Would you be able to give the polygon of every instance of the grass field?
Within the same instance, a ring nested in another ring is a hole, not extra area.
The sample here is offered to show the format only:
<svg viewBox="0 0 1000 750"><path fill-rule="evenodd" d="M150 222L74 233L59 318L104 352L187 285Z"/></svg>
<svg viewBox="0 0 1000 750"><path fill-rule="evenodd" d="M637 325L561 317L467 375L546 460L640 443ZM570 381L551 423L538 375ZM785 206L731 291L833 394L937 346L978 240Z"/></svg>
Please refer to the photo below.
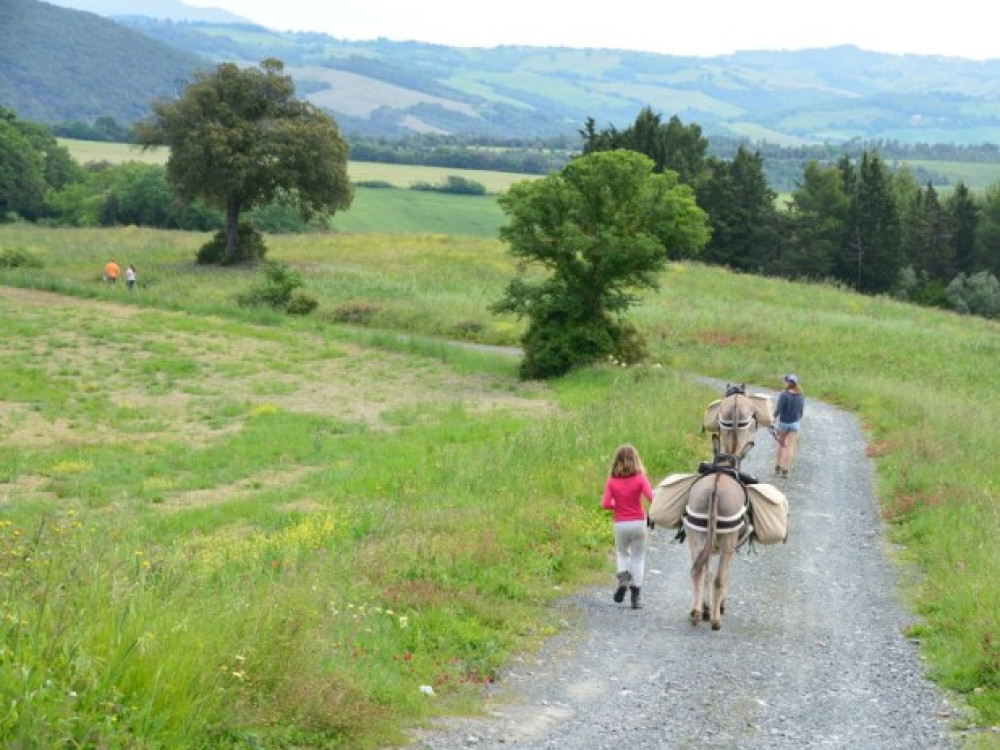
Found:
<svg viewBox="0 0 1000 750"><path fill-rule="evenodd" d="M930 171L947 176L954 184L960 181L964 182L970 189L979 192L984 190L988 187L1000 183L1000 164L918 160L913 160L908 163L915 167L922 167ZM946 194L950 192L950 188L941 190Z"/></svg>
<svg viewBox="0 0 1000 750"><path fill-rule="evenodd" d="M908 633L920 642L931 676L971 707L980 727L1000 724L1000 557L1000 472L992 364L1000 360L1000 324L823 287L760 279L691 264L673 264L630 317L648 339L654 367L596 367L544 385L518 382L511 356L448 346L441 338L496 344L516 343L522 323L488 312L515 268L498 241L437 235L332 235L271 237L271 255L299 269L321 307L305 320L241 310L232 301L255 280L252 271L200 269L191 261L203 235L139 230L55 230L22 226L0 226L0 248L21 248L42 262L42 268L0 270L0 351L0 550L1 555L0 700L21 710L0 715L0 745L42 747L342 748L383 746L436 712L475 710L482 686L517 649L532 647L560 627L552 602L572 588L610 575L611 527L596 505L612 452L623 441L638 445L654 478L693 466L707 450L696 426L712 393L681 375L688 372L773 386L790 369L802 375L807 395L855 411L866 427L879 476L880 499L902 562L914 567L905 594L917 614ZM109 254L140 269L136 294L102 285L99 269ZM996 732L969 732L968 748L1000 748Z"/></svg>
<svg viewBox="0 0 1000 750"><path fill-rule="evenodd" d="M458 195L402 189L366 188L358 187L350 210L334 216L329 226L337 232L388 232L410 234L472 235L483 237L496 237L499 227L507 220L493 195L480 196Z"/></svg>

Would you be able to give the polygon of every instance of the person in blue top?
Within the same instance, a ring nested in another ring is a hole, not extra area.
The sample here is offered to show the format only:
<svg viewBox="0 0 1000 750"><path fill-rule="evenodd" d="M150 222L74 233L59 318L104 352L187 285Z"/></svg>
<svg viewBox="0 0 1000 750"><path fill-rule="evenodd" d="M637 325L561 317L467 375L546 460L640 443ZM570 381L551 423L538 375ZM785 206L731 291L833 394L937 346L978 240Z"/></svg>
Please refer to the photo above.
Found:
<svg viewBox="0 0 1000 750"><path fill-rule="evenodd" d="M778 398L775 410L775 423L778 448L776 460L775 473L780 476L788 476L790 467L793 460L796 443L801 427L801 422L804 411L805 400L798 376L793 374L784 375L785 387Z"/></svg>

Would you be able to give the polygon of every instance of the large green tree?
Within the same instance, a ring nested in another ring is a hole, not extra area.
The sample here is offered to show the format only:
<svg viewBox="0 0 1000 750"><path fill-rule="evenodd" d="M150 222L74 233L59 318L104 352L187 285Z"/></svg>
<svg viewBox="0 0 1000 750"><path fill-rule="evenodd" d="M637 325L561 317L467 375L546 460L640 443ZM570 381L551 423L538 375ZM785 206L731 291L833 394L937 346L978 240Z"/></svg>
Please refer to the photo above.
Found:
<svg viewBox="0 0 1000 750"><path fill-rule="evenodd" d="M964 183L960 180L946 201L946 207L952 232L951 237L956 269L960 273L970 274L979 269L977 265L976 246L976 232L980 210L978 202Z"/></svg>
<svg viewBox="0 0 1000 750"><path fill-rule="evenodd" d="M1000 278L1000 183L995 183L986 189L983 199L980 216L976 231L976 251L977 261L973 270L984 270Z"/></svg>
<svg viewBox="0 0 1000 750"><path fill-rule="evenodd" d="M708 142L697 124L684 125L675 114L667 123L662 123L662 116L646 106L641 110L633 124L621 132L612 126L604 130L599 131L593 118L588 118L580 135L584 139L583 154L620 149L627 149L644 154L654 161L654 172L675 171L681 183L696 186L705 176Z"/></svg>
<svg viewBox="0 0 1000 750"><path fill-rule="evenodd" d="M528 318L521 374L528 379L558 376L577 366L614 356L624 361L637 361L644 350L644 341L622 317L635 300L637 290L657 288L658 274L670 258L694 257L709 239L707 216L697 207L692 190L679 182L675 172L654 173L652 159L630 150L593 153L577 158L560 171L540 180L517 182L498 199L509 220L500 233L527 272L532 265L541 267L543 274L515 276L495 310L512 312Z"/></svg>
<svg viewBox="0 0 1000 750"><path fill-rule="evenodd" d="M763 159L759 152L751 152L741 145L734 158L728 161L715 158L709 160L711 178L702 182L697 192L698 203L710 216L712 237L704 253L704 260L748 272L780 272L774 266L773 259L779 256L784 227L783 216L776 207L776 194L768 185L763 166Z"/></svg>
<svg viewBox="0 0 1000 750"><path fill-rule="evenodd" d="M954 249L952 242L952 231L946 210L942 205L932 184L928 183L924 190L919 190L911 202L903 207L902 237L904 261L918 272L938 281L942 286L952 279L956 272Z"/></svg>
<svg viewBox="0 0 1000 750"><path fill-rule="evenodd" d="M198 73L179 99L153 103L154 115L136 125L136 141L143 146L167 145L171 151L167 163L168 177L185 199L202 198L207 204L225 212L226 220L224 262L238 261L237 243L240 214L282 198L294 203L305 218L350 207L354 192L347 174L348 147L333 119L310 103L295 99L292 78L283 74L283 62L267 58L256 68L243 68L231 63L222 63L211 73Z"/></svg>
<svg viewBox="0 0 1000 750"><path fill-rule="evenodd" d="M12 110L0 106L0 222L9 214L32 220L44 217L49 209L47 202L53 193L71 183L83 179L82 170L71 158L67 149L59 145L49 129L43 125L19 120Z"/></svg>
<svg viewBox="0 0 1000 750"><path fill-rule="evenodd" d="M905 260L902 253L900 215L892 187L892 176L877 152L865 151L857 170L845 225L845 238L837 258L836 273L839 278L849 281L857 290L868 293L880 293L892 290L898 279Z"/></svg>
<svg viewBox="0 0 1000 750"><path fill-rule="evenodd" d="M800 185L793 191L789 211L789 239L783 243L779 265L781 275L793 278L799 277L822 279L830 275L834 258L841 243L848 206L848 199L843 188L843 172L834 166L824 167L812 159L805 166Z"/></svg>

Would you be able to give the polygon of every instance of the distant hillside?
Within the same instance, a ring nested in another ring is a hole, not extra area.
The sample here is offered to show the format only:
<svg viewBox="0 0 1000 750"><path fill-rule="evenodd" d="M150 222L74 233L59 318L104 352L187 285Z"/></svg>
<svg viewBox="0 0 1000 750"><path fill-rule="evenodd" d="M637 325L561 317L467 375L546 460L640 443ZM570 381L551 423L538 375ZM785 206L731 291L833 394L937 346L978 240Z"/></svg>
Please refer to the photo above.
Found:
<svg viewBox="0 0 1000 750"><path fill-rule="evenodd" d="M477 133L524 136L575 133L590 116L600 125L627 126L643 106L701 125L707 133L791 146L822 142L839 143L853 138L967 144L1000 142L1000 60L981 62L942 57L872 53L851 46L796 51L744 52L712 58L693 58L618 50L520 47L456 48L415 42L347 41L316 33L283 33L259 28L165 24L161 22L136 21L140 30L173 45L219 59L235 59L254 63L271 54L284 60L304 96L335 114L347 129L370 134L397 134L406 132Z"/></svg>
<svg viewBox="0 0 1000 750"><path fill-rule="evenodd" d="M465 134L523 138L575 136L590 116L600 127L627 127L643 107L702 126L705 134L792 147L852 140L960 144L1000 143L1000 60L974 61L940 57L871 53L851 46L780 52L755 51L711 58L684 57L618 50L520 47L460 48L414 42L346 41L318 33L277 32L247 23L157 21L158 14L189 12L177 0L57 0L61 3L134 5L133 13L119 19L131 32L105 21L100 29L89 25L101 19L29 0L1 0L21 9L0 40L0 103L13 107L22 118L54 122L110 115L129 123L144 113L152 94L174 91L193 66L194 54L208 60L256 64L266 57L279 57L296 81L299 94L334 115L345 132L352 135ZM63 15L50 21L66 39L55 44L24 8L41 18L40 6ZM159 42L155 53L137 47L137 34Z"/></svg>
<svg viewBox="0 0 1000 750"><path fill-rule="evenodd" d="M194 54L168 45L94 14L62 8L35 0L2 0L0 15L0 104L15 110L20 119L47 122L79 120L89 122L101 116L109 116L127 124L148 114L150 102L157 97L177 94L196 67L207 65L205 61Z"/></svg>
<svg viewBox="0 0 1000 750"><path fill-rule="evenodd" d="M85 11L112 18L117 17L140 16L177 22L224 23L250 23L250 21L220 8L190 6L177 0L144 0L141 4L133 0L46 0L54 5Z"/></svg>

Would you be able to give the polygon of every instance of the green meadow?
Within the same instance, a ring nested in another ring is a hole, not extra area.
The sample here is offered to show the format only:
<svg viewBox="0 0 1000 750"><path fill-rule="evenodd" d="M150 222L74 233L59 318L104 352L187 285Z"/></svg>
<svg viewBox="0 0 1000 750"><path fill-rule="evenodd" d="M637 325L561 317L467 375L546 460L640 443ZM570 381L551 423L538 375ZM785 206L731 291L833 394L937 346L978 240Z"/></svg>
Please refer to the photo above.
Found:
<svg viewBox="0 0 1000 750"><path fill-rule="evenodd" d="M417 191L399 188L372 188L358 187L350 210L335 215L328 223L335 232L362 233L390 231L399 234L419 235L424 234L469 235L484 237L496 237L500 226L504 223L505 217L494 196L457 195L425 191Z"/></svg>
<svg viewBox="0 0 1000 750"><path fill-rule="evenodd" d="M920 644L931 677L970 707L977 727L1000 725L1000 506L995 368L1000 359L1000 324L828 287L757 278L690 263L671 265L630 316L649 341L651 362L632 368L597 366L549 383L520 382L510 352L455 344L516 345L523 322L488 312L515 268L500 242L472 235L343 233L269 237L270 256L298 270L321 305L311 317L295 318L240 309L233 300L257 278L253 271L200 268L192 260L205 235L139 230L62 230L0 225L0 249L19 249L41 262L38 268L0 269L0 592L0 744L6 747L381 748L436 714L477 711L484 689L505 662L566 626L552 604L575 588L608 579L612 531L597 502L614 448L626 440L638 445L653 478L688 468L706 455L699 416L715 392L690 379L690 372L772 386L789 369L802 375L808 395L853 411L864 424L878 472L879 497L915 615L907 633ZM139 269L136 293L103 285L99 271L110 255ZM971 731L968 748L1000 748L997 732Z"/></svg>
<svg viewBox="0 0 1000 750"><path fill-rule="evenodd" d="M994 163L985 163L923 160L913 160L906 162L913 167L922 167L931 172L947 176L953 184L961 181L974 192L982 192L988 187L1000 183L1000 164ZM946 194L950 192L951 186L941 189L942 193Z"/></svg>

